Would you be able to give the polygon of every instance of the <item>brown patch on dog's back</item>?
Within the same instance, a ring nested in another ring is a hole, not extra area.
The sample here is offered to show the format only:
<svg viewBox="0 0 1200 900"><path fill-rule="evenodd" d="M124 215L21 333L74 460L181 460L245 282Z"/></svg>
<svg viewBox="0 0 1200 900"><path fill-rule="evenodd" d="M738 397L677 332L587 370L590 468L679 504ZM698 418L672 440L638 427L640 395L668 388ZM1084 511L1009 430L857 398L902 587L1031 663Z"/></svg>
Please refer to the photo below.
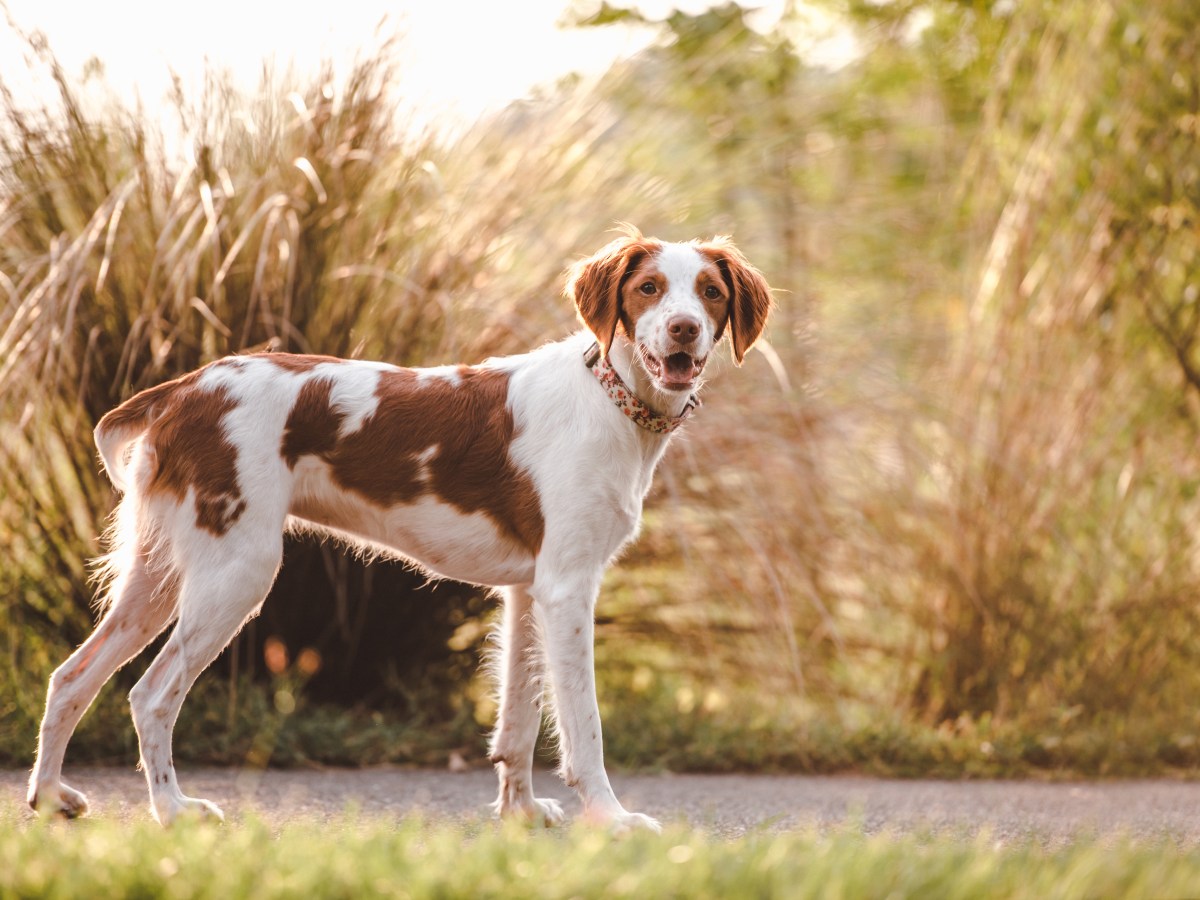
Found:
<svg viewBox="0 0 1200 900"><path fill-rule="evenodd" d="M238 404L223 387L209 390L192 387L172 397L172 409L165 410L147 431L147 440L155 454L155 468L148 491L168 493L183 502L190 487L194 492L197 525L218 536L227 532L245 510L237 476L237 450L224 433L223 419Z"/></svg>
<svg viewBox="0 0 1200 900"><path fill-rule="evenodd" d="M413 502L424 496L435 496L464 513L484 513L512 540L535 555L542 543L544 525L538 496L530 477L513 465L508 451L516 432L511 412L507 407L509 375L498 370L459 366L455 378L432 375L421 376L409 369L379 372L375 396L378 408L351 435L335 439L343 416L329 405L329 381L317 378L305 385L288 419L281 453L292 467L301 455L314 455L329 463L335 482L381 508Z"/></svg>
<svg viewBox="0 0 1200 900"><path fill-rule="evenodd" d="M281 352L267 352L269 353L254 354L252 358L261 358L284 370L294 374L306 374L319 365L328 363L341 364L346 361L335 357L306 354L296 354Z"/></svg>
<svg viewBox="0 0 1200 900"><path fill-rule="evenodd" d="M282 438L281 453L290 468L294 468L299 458L304 455L324 456L334 449L343 416L331 407L332 384L328 379L315 378L306 382L301 389L289 415Z"/></svg>

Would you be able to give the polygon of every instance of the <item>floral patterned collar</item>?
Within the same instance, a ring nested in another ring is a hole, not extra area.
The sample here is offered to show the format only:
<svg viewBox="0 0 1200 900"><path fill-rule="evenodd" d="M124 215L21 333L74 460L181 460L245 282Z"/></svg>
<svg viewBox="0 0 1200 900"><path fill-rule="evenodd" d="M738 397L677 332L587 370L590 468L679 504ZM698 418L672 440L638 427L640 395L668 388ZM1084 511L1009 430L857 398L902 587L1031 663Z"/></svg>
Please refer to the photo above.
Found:
<svg viewBox="0 0 1200 900"><path fill-rule="evenodd" d="M609 361L601 356L598 343L593 343L584 354L585 363L605 389L609 397L623 413L639 426L653 433L667 435L679 428L700 404L699 398L694 394L690 396L681 414L677 416L668 416L657 413L644 403L624 382Z"/></svg>

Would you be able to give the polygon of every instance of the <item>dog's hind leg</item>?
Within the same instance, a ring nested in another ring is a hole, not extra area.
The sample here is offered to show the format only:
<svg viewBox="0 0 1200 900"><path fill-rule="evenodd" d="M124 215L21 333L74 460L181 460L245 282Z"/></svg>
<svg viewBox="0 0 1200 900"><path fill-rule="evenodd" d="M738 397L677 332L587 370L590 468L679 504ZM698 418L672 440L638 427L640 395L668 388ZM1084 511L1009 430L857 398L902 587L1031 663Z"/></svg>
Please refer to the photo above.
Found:
<svg viewBox="0 0 1200 900"><path fill-rule="evenodd" d="M146 553L137 552L110 584L108 608L94 632L51 676L44 715L40 730L37 758L29 782L28 801L33 808L74 818L87 812L87 802L83 794L64 784L60 778L64 755L71 736L83 715L103 686L114 673L137 654L170 623L176 613L175 583L170 573L157 569Z"/></svg>
<svg viewBox="0 0 1200 900"><path fill-rule="evenodd" d="M532 763L541 721L542 683L542 659L532 607L532 598L525 587L512 587L505 590L497 671L500 705L497 723L491 740L490 757L498 772L500 783L499 796L493 807L500 816L524 818L536 824L557 825L564 821L564 813L556 799L535 799L532 788Z"/></svg>
<svg viewBox="0 0 1200 900"><path fill-rule="evenodd" d="M172 757L172 732L185 695L202 671L219 655L262 604L274 579L282 557L281 522L245 531L246 540L232 532L194 554L193 560L182 562L178 621L168 641L129 695L134 722L139 738L142 764L150 790L152 810L158 822L170 825L180 814L191 812L204 817L224 819L220 809L209 801L186 797L179 788Z"/></svg>

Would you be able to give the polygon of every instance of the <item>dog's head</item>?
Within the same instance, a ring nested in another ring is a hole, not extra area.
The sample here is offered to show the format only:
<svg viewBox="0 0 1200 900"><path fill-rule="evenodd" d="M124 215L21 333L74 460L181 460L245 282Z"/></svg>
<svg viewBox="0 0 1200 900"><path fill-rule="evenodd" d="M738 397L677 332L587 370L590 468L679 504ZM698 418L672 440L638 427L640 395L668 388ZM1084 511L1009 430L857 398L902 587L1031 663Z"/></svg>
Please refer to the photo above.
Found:
<svg viewBox="0 0 1200 900"><path fill-rule="evenodd" d="M738 365L760 334L772 306L770 288L763 277L726 237L683 243L665 243L631 230L573 268L566 286L582 321L595 336L604 356L619 337L627 339L655 386L664 391L693 391L713 348L728 328L733 358Z"/></svg>

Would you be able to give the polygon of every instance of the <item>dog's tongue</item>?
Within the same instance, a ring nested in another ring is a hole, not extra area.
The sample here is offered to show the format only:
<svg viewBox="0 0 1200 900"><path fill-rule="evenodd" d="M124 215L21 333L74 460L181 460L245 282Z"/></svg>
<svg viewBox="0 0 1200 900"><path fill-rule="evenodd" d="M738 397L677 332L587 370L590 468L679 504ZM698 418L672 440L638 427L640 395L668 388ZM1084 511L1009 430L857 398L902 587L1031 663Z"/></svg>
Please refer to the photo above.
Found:
<svg viewBox="0 0 1200 900"><path fill-rule="evenodd" d="M690 386L694 378L694 362L692 357L688 354L680 352L671 355L665 358L662 374L662 381L667 385L676 385L682 387Z"/></svg>

